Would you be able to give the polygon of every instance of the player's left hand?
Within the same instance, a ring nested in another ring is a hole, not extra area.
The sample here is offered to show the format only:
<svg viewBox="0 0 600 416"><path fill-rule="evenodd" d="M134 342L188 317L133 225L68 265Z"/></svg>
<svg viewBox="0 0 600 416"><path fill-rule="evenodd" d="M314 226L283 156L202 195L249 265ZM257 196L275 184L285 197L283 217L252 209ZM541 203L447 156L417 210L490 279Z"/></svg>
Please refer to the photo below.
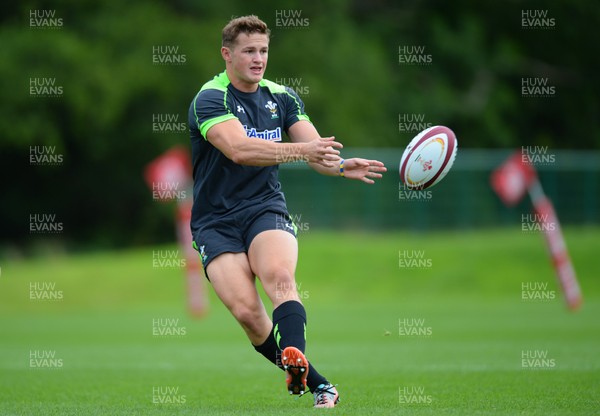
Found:
<svg viewBox="0 0 600 416"><path fill-rule="evenodd" d="M352 158L344 160L344 175L346 178L360 180L368 184L373 184L375 179L381 178L383 173L388 170L382 162L375 160L370 160L359 158Z"/></svg>

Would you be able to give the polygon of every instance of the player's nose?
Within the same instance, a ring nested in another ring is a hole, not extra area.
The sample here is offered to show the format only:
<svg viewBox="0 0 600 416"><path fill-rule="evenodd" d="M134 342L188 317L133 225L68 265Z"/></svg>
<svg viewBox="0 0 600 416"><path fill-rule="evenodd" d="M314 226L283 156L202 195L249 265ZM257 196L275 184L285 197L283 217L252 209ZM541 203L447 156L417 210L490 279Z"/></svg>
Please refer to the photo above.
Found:
<svg viewBox="0 0 600 416"><path fill-rule="evenodd" d="M254 53L252 57L254 63L261 63L263 62L263 58L260 52L256 52L258 53Z"/></svg>

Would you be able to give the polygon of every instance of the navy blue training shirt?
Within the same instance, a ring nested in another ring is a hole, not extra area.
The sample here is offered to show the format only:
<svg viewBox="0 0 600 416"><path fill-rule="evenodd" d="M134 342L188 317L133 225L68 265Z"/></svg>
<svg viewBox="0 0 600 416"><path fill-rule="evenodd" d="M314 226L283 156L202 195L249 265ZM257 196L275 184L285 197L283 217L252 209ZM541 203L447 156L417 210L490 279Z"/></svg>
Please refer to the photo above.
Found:
<svg viewBox="0 0 600 416"><path fill-rule="evenodd" d="M193 191L194 199L191 224L193 234L199 228L228 215L232 215L247 207L268 204L286 212L285 201L278 178L278 166L259 167L238 165L229 159L206 139L207 132L213 125L232 119L238 119L245 128L248 140L268 140L281 143L284 133L295 123L301 120L311 121L304 111L304 104L292 89L264 79L259 84L257 91L249 94L235 89L224 71L202 86L190 105L188 119L191 138L194 187Z"/></svg>

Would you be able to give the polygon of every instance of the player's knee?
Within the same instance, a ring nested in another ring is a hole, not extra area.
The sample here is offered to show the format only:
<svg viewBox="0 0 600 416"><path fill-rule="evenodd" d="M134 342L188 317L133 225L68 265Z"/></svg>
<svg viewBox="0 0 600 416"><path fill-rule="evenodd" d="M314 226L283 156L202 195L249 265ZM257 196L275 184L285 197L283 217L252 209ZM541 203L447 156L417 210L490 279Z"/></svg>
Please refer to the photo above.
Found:
<svg viewBox="0 0 600 416"><path fill-rule="evenodd" d="M269 280L271 289L270 294L275 305L289 300L298 300L298 289L296 284L294 275L286 268L282 267L280 268L274 268Z"/></svg>
<svg viewBox="0 0 600 416"><path fill-rule="evenodd" d="M231 308L231 312L239 323L246 328L252 330L255 326L260 325L263 313L262 309L256 307L251 305L241 303Z"/></svg>
<svg viewBox="0 0 600 416"><path fill-rule="evenodd" d="M286 287L295 285L295 278L292 272L287 268L283 266L273 266L267 273L268 275L267 280L274 283L277 286Z"/></svg>

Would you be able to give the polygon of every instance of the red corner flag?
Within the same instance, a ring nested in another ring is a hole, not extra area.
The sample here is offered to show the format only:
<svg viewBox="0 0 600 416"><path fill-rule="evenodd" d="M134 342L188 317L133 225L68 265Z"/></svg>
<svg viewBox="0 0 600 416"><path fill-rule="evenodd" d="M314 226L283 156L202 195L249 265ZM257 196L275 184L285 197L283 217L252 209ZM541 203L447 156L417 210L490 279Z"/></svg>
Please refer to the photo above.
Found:
<svg viewBox="0 0 600 416"><path fill-rule="evenodd" d="M537 176L534 167L529 164L527 160L524 160L522 152L516 152L502 165L492 173L491 182L492 187L499 196L506 206L513 206L521 200Z"/></svg>
<svg viewBox="0 0 600 416"><path fill-rule="evenodd" d="M514 154L502 165L493 172L491 178L491 186L507 206L513 206L521 200L527 191L530 195L534 208L536 221L538 222L546 240L556 273L568 307L572 310L578 309L582 302L582 295L572 263L570 259L559 221L551 201L547 198L537 177L535 167L530 164L520 151Z"/></svg>
<svg viewBox="0 0 600 416"><path fill-rule="evenodd" d="M551 201L544 193L539 182L536 179L529 189L529 193L533 203L536 220L540 223L557 276L560 284L568 307L572 310L578 309L583 301L580 287L568 252L559 221Z"/></svg>
<svg viewBox="0 0 600 416"><path fill-rule="evenodd" d="M205 287L204 276L199 255L192 247L192 237L190 227L191 211L192 205L191 190L193 185L192 180L192 167L188 151L182 147L175 146L168 150L149 163L144 170L144 177L153 194L154 199L160 201L177 201L176 226L179 245L186 260L187 299L189 312L195 316L200 317L208 312L208 299Z"/></svg>
<svg viewBox="0 0 600 416"><path fill-rule="evenodd" d="M176 146L168 150L149 163L146 167L144 173L144 178L151 189L164 187L167 183L166 189L171 190L175 189L179 190L188 188L191 181L191 173L192 169L189 154L184 148ZM173 199L171 198L163 198L166 199Z"/></svg>

